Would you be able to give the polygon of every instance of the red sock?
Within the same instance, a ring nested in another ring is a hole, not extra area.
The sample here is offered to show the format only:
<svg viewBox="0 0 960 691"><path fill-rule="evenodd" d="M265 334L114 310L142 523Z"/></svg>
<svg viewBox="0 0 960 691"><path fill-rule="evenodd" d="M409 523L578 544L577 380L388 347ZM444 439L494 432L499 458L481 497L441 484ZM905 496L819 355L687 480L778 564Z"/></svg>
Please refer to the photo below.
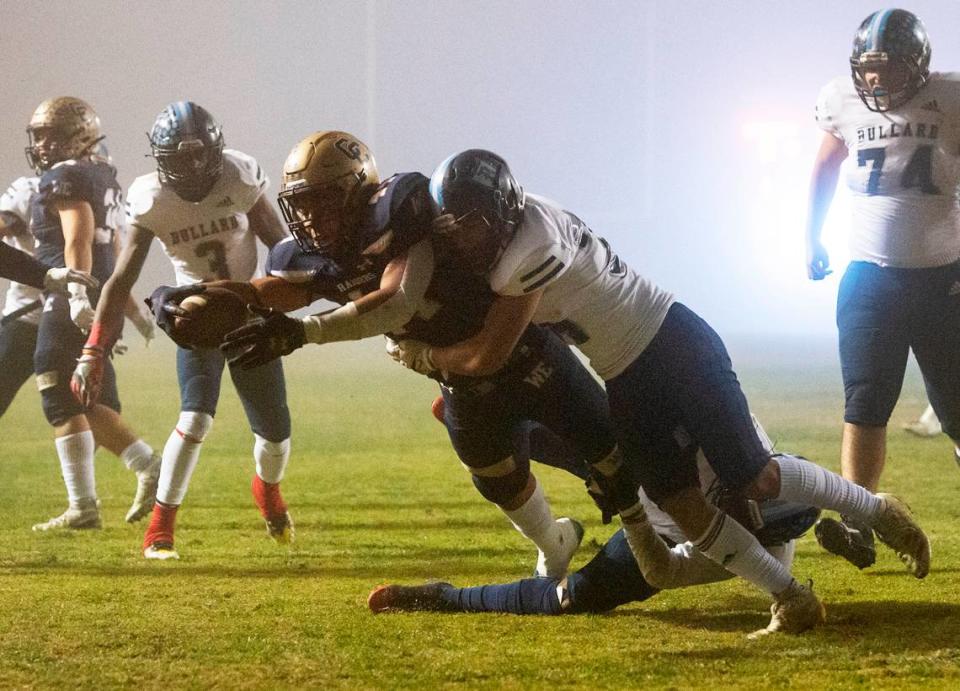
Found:
<svg viewBox="0 0 960 691"><path fill-rule="evenodd" d="M170 506L157 501L152 511L151 520L144 537L143 545L144 549L155 543L166 543L172 545L174 541L174 528L178 506Z"/></svg>
<svg viewBox="0 0 960 691"><path fill-rule="evenodd" d="M256 473L253 478L251 489L256 503L260 511L264 518L269 518L283 515L287 510L287 506L282 497L279 483L265 483Z"/></svg>

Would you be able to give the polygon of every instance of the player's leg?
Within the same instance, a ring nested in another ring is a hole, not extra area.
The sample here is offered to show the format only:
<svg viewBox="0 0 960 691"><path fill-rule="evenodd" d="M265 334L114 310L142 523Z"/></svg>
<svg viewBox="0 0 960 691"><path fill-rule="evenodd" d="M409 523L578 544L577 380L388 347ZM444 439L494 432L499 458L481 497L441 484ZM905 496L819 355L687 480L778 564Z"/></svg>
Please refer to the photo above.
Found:
<svg viewBox="0 0 960 691"><path fill-rule="evenodd" d="M484 498L498 506L518 531L534 543L539 549L537 575L560 577L565 574L568 563L582 536L582 527L569 519L554 519L541 485L530 471L529 457L513 447L513 432L521 418L516 411L519 399L517 391L512 387L501 386L490 392L478 392L467 387L443 388L445 426L460 460L471 474L475 486Z"/></svg>
<svg viewBox="0 0 960 691"><path fill-rule="evenodd" d="M920 288L927 299L918 301L918 315L914 323L915 330L911 342L917 361L923 375L930 404L931 416L936 423L954 441L954 459L960 465L960 294L951 295L951 289L960 279L960 262L931 271L932 279Z"/></svg>
<svg viewBox="0 0 960 691"><path fill-rule="evenodd" d="M34 372L34 354L36 347L38 326L17 318L0 327L0 417L3 416L19 390Z"/></svg>
<svg viewBox="0 0 960 691"><path fill-rule="evenodd" d="M136 522L150 513L155 503L161 463L160 455L154 452L153 448L135 434L119 414L121 408L112 361L108 359L104 365L101 394L98 404L85 412L97 444L117 455L127 468L136 474L137 484L136 493L124 519L129 523Z"/></svg>
<svg viewBox="0 0 960 691"><path fill-rule="evenodd" d="M875 492L885 463L887 423L900 392L909 350L909 322L913 308L892 272L866 262L854 262L847 268L838 293L837 312L840 357L845 393L845 408L840 471L845 478ZM818 541L826 550L843 557L861 569L875 563L875 550L872 533L866 522L842 513L840 522L828 517L821 520L816 531Z"/></svg>
<svg viewBox="0 0 960 691"><path fill-rule="evenodd" d="M230 367L230 373L255 437L253 453L256 469L252 482L252 492L258 508L266 523L268 534L280 544L286 544L294 540L294 526L279 488L290 456L291 419L286 399L285 381L281 359L277 359L265 365L251 370Z"/></svg>
<svg viewBox="0 0 960 691"><path fill-rule="evenodd" d="M177 348L177 369L181 400L180 416L163 449L156 503L143 542L144 556L149 559L162 559L179 558L174 546L175 521L178 509L182 502L199 458L201 447L212 426L220 391L220 385L225 359L218 351L207 349L190 350Z"/></svg>
<svg viewBox="0 0 960 691"><path fill-rule="evenodd" d="M94 464L95 439L81 407L70 391L69 382L75 360L83 346L84 334L71 322L66 299L59 295L53 295L48 298L39 326L37 348L34 357L34 367L44 415L54 430L55 444L68 497L68 508L63 514L33 526L35 532L67 528L99 528L101 524L95 483Z"/></svg>
<svg viewBox="0 0 960 691"><path fill-rule="evenodd" d="M823 622L823 608L810 589L795 582L789 570L766 551L753 534L707 501L699 487L694 454L687 453L673 434L681 423L702 446L707 458L726 456L733 447L739 455L727 459L733 473L742 472L738 465L765 463L767 454L759 439L722 343L708 325L679 303L672 307L652 344L622 374L607 383L611 409L625 458L635 463L642 486L650 498L668 513L704 555L769 593L775 601L771 630L802 631ZM627 526L635 519L635 509L621 509L621 518ZM714 467L722 482L727 483L723 467Z"/></svg>

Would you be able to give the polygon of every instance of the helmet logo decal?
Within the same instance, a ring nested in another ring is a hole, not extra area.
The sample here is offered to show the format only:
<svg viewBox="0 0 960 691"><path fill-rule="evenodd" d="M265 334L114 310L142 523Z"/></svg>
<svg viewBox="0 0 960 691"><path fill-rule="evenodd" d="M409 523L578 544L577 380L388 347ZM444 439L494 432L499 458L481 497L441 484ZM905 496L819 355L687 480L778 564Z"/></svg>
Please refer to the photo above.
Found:
<svg viewBox="0 0 960 691"><path fill-rule="evenodd" d="M336 141L335 146L341 152L348 158L352 160L361 161L362 159L362 152L359 143L355 141L351 141L341 138Z"/></svg>

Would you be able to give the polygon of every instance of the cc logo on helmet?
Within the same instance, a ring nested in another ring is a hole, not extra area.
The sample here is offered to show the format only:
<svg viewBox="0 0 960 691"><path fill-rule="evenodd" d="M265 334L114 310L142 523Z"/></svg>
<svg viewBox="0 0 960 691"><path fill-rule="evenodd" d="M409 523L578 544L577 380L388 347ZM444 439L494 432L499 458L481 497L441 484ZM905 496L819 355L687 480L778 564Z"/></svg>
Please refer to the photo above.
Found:
<svg viewBox="0 0 960 691"><path fill-rule="evenodd" d="M343 153L349 159L358 161L362 160L362 154L360 144L356 141L351 141L343 138L336 140L335 147Z"/></svg>

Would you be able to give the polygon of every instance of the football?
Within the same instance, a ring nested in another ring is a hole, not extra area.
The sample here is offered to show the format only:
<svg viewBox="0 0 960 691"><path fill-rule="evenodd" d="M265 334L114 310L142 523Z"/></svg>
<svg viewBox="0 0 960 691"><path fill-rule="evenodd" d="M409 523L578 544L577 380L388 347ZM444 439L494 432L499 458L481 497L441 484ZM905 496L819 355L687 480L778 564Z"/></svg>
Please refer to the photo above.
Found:
<svg viewBox="0 0 960 691"><path fill-rule="evenodd" d="M245 324L251 315L243 299L232 291L223 288L209 287L202 293L186 297L180 303L180 307L189 314L185 317L177 317L174 321L174 335L177 341L197 348L217 348L227 333Z"/></svg>

